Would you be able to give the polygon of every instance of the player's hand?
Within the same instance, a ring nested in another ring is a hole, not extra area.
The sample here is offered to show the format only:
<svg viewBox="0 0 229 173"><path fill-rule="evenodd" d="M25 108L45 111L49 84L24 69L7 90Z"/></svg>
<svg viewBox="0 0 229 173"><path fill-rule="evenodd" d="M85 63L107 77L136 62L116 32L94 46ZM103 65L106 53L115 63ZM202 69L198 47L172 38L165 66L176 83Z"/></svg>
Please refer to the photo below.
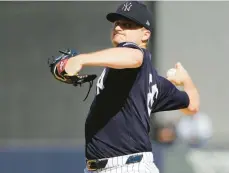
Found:
<svg viewBox="0 0 229 173"><path fill-rule="evenodd" d="M183 86L186 81L191 79L190 78L190 77L188 73L185 68L184 68L180 62L179 62L177 63L176 64L174 70L173 68L173 73L169 73L171 72L171 68L168 72L167 75L167 79L173 83L174 85L179 86Z"/></svg>
<svg viewBox="0 0 229 173"><path fill-rule="evenodd" d="M70 76L76 75L82 68L83 66L80 60L80 58L76 57L72 57L74 58L69 59L65 67L65 72Z"/></svg>

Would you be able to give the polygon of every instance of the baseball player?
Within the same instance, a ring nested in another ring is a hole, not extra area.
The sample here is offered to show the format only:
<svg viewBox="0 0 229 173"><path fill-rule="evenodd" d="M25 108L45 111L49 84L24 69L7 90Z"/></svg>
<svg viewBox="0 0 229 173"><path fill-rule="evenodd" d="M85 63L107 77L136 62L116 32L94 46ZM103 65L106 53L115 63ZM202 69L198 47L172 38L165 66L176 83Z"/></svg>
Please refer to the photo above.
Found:
<svg viewBox="0 0 229 173"><path fill-rule="evenodd" d="M85 136L86 142L85 146L86 164L85 173L127 173L157 173L159 172L154 163L151 141L149 137L150 123L150 114L161 111L178 110L190 115L195 114L199 108L199 97L198 92L189 75L181 63L177 63L174 68L175 72L166 79L158 74L152 64L150 52L147 49L147 44L153 30L152 21L152 16L144 4L137 1L127 1L119 6L116 12L107 14L106 19L114 24L111 35L111 40L114 47L86 54L79 54L67 59L61 59L56 65L57 72L58 78L66 81L65 76L76 76L84 66L100 66L105 67L97 82L96 90L96 94L89 111L85 125ZM183 86L184 91L178 90L175 85Z"/></svg>

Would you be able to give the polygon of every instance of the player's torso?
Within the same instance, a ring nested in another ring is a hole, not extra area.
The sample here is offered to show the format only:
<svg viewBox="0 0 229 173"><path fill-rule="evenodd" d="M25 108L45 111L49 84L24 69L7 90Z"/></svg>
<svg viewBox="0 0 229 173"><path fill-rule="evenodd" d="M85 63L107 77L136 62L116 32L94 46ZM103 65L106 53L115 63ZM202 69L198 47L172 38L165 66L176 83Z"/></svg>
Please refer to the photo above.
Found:
<svg viewBox="0 0 229 173"><path fill-rule="evenodd" d="M149 132L149 118L154 98L158 93L156 85L156 73L152 66L151 57L150 53L145 50L143 63L141 67L136 69L125 69L119 70L108 68L104 69L97 83L96 92L96 96L91 106L85 125L86 147L86 157L89 159L98 159L106 157L112 157L140 152L151 151L151 145L148 134Z"/></svg>

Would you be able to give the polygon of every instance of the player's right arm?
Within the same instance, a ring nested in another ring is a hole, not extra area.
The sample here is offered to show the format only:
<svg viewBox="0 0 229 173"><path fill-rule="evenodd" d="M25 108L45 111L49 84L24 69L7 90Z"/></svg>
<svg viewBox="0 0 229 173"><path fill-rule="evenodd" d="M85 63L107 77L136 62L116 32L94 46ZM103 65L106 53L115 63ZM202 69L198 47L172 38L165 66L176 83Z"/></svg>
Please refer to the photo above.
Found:
<svg viewBox="0 0 229 173"><path fill-rule="evenodd" d="M182 66L179 62L176 66L176 75L171 77L165 78L161 76L158 76L157 82L159 90L159 94L154 106L153 112L158 112L172 110L179 110L188 115L192 115L196 114L199 110L199 104L200 104L198 91L197 90L195 86L187 72ZM183 86L184 90L185 91L179 91L181 90L177 89L175 85Z"/></svg>
<svg viewBox="0 0 229 173"><path fill-rule="evenodd" d="M199 94L197 89L190 76L183 66L178 62L175 66L176 71L175 74L176 75L168 76L167 79L177 86L183 86L184 90L187 94L189 98L189 104L187 108L181 109L182 112L186 114L194 114L198 112L199 111L199 107L200 103Z"/></svg>
<svg viewBox="0 0 229 173"><path fill-rule="evenodd" d="M199 111L199 107L200 103L199 94L197 89L191 79L191 78L184 81L184 86L183 84L184 90L187 94L188 94L190 102L188 107L184 109L179 109L185 114L194 114L198 112Z"/></svg>

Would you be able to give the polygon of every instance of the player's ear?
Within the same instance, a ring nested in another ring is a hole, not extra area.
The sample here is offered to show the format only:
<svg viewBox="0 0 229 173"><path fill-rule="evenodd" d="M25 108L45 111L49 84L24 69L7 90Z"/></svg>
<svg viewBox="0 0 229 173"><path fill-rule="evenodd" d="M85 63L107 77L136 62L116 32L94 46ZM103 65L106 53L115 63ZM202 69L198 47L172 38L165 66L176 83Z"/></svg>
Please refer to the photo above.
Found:
<svg viewBox="0 0 229 173"><path fill-rule="evenodd" d="M142 42L145 42L149 40L151 33L150 31L144 28L143 27L143 31Z"/></svg>

